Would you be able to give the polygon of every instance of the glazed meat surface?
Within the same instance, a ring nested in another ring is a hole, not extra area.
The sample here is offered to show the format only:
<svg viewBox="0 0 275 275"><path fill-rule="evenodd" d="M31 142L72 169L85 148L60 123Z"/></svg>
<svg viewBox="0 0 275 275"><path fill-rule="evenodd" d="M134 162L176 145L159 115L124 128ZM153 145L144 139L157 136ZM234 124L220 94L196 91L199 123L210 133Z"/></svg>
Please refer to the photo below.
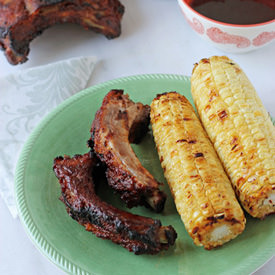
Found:
<svg viewBox="0 0 275 275"><path fill-rule="evenodd" d="M67 156L62 157L58 157L54 160L54 164L53 168L61 186L61 195L60 199L65 203L68 214L80 224L84 226L87 231L91 231L98 237L104 239L108 239L136 254L155 254L164 249L168 249L169 246L174 244L177 235L172 226L161 226L161 221L132 214L118 209L110 205L103 201L96 195L93 178L93 173L99 160L91 153L87 153L83 155L76 155L71 158Z"/></svg>
<svg viewBox="0 0 275 275"><path fill-rule="evenodd" d="M124 12L124 6L117 0L0 0L0 47L4 51L7 58L10 63L15 65L27 61L27 56L29 52L29 44L34 38L42 33L46 29L55 24L66 23L73 23L82 25L86 29L92 30L96 32L101 33L110 39L120 36L121 31L121 27L120 23Z"/></svg>
<svg viewBox="0 0 275 275"><path fill-rule="evenodd" d="M97 112L91 128L91 138L89 145L96 153L101 161L105 163L107 168L106 175L109 185L119 193L121 197L126 203L128 207L140 205L144 205L148 206L157 212L163 211L166 196L163 192L159 190L159 184L149 172L142 165L131 147L130 143L138 143L148 130L149 121L150 107L141 103L135 103L129 99L129 95L123 94L123 90L112 90L105 96L101 107Z"/></svg>

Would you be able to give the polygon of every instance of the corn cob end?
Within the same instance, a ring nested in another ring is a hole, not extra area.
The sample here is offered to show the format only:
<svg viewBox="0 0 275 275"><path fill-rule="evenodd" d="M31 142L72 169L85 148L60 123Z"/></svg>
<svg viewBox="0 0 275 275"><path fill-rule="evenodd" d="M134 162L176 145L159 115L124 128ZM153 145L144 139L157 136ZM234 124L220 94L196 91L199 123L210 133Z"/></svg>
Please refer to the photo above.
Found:
<svg viewBox="0 0 275 275"><path fill-rule="evenodd" d="M242 233L245 227L246 221L244 215L240 220L233 218L226 217L226 214L222 213L216 215L207 217L205 220L201 221L199 226L195 226L188 232L193 239L195 244L199 246L204 246L205 250L210 250L214 248L218 247L231 240L235 238Z"/></svg>
<svg viewBox="0 0 275 275"><path fill-rule="evenodd" d="M260 192L253 193L252 195L248 196L244 196L243 201L243 206L250 215L256 218L264 219L267 215L275 214L275 184L271 185L269 185L262 188Z"/></svg>

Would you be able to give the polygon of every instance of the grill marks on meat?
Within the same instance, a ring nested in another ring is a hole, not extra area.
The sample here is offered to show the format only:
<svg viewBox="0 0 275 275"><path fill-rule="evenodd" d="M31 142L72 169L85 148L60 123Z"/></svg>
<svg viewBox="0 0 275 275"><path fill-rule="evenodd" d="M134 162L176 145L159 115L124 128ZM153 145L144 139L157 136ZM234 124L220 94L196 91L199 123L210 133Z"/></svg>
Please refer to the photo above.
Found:
<svg viewBox="0 0 275 275"><path fill-rule="evenodd" d="M161 221L132 214L118 209L110 205L103 201L96 195L93 180L93 172L98 162L97 158L92 153L87 153L83 155L76 155L72 158L66 156L62 157L58 157L54 160L54 164L53 168L61 186L61 200L65 203L68 214L80 224L84 226L87 231L91 231L98 237L105 239L109 239L136 254L154 254L163 249L168 249L169 246L174 244L177 235L172 226L161 226Z"/></svg>
<svg viewBox="0 0 275 275"><path fill-rule="evenodd" d="M119 36L121 32L121 27L120 22L124 12L124 6L117 0L0 0L0 49L3 49L9 62L14 65L27 61L27 56L29 52L29 44L34 38L42 33L46 29L56 24L67 23L73 23L81 25L86 29L92 30L96 32L101 33L109 39L114 38Z"/></svg>
<svg viewBox="0 0 275 275"><path fill-rule="evenodd" d="M128 95L123 94L123 90L112 90L105 96L101 107L97 112L91 128L91 138L89 145L96 153L101 161L105 163L107 167L106 174L108 184L120 194L121 199L125 201L128 207L140 205L144 205L148 206L157 212L163 211L166 196L163 192L159 190L159 184L149 172L142 165L135 154L129 142L138 143L148 130L150 110L150 107L141 103L135 103L129 99Z"/></svg>

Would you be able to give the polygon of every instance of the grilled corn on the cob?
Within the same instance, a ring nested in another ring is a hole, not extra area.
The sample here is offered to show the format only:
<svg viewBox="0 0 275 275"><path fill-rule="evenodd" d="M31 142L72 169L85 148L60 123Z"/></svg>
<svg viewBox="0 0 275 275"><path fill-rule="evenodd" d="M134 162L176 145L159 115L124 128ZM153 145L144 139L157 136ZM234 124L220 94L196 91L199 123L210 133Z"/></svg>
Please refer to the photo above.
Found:
<svg viewBox="0 0 275 275"><path fill-rule="evenodd" d="M203 245L207 250L220 245L234 238L244 230L245 224L245 218L242 210L236 198L230 182L210 141L194 111L192 106L185 97L174 92L170 92L157 96L153 101L151 105L151 120L153 133L163 171L172 192L178 212L182 219L188 232L193 239L196 245Z"/></svg>
<svg viewBox="0 0 275 275"><path fill-rule="evenodd" d="M192 95L203 125L207 132L230 178L236 193L245 210L254 217L263 218L267 215L275 212L275 129L269 116L251 83L238 65L227 57L214 56L208 59L203 59L194 67L191 79Z"/></svg>

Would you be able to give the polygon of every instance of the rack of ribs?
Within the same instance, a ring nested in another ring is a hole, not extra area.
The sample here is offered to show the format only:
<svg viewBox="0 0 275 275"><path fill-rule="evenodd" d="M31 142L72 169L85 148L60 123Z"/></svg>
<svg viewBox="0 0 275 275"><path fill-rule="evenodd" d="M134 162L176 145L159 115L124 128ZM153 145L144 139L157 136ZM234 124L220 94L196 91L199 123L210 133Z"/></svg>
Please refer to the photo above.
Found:
<svg viewBox="0 0 275 275"><path fill-rule="evenodd" d="M114 38L119 36L121 32L121 27L120 23L124 12L124 6L117 0L0 0L0 49L4 50L6 56L9 62L14 65L27 61L27 56L29 52L29 44L34 38L42 33L46 29L56 24L67 23L73 23L81 25L86 29L101 33L109 39Z"/></svg>
<svg viewBox="0 0 275 275"><path fill-rule="evenodd" d="M150 121L150 106L139 103L134 103L127 94L123 94L123 90L111 90L103 99L102 105L96 114L91 129L91 138L88 144L97 155L102 162L106 164L106 176L109 184L116 192L120 194L121 199L124 200L129 208L139 205L145 205L157 212L161 212L164 207L166 196L159 188L160 183L155 180L148 170L144 168L134 152L130 143L138 143L148 130L148 126Z"/></svg>
<svg viewBox="0 0 275 275"><path fill-rule="evenodd" d="M60 199L64 202L68 214L80 224L84 226L86 230L92 232L98 237L104 239L108 239L132 252L136 254L155 254L164 249L168 249L169 246L174 244L177 235L172 226L162 226L160 221L153 219L132 214L118 209L101 200L95 193L94 178L93 174L96 170L99 161L95 155L91 152L83 155L76 155L71 158L67 156L55 158L53 168L61 186L61 195Z"/></svg>

